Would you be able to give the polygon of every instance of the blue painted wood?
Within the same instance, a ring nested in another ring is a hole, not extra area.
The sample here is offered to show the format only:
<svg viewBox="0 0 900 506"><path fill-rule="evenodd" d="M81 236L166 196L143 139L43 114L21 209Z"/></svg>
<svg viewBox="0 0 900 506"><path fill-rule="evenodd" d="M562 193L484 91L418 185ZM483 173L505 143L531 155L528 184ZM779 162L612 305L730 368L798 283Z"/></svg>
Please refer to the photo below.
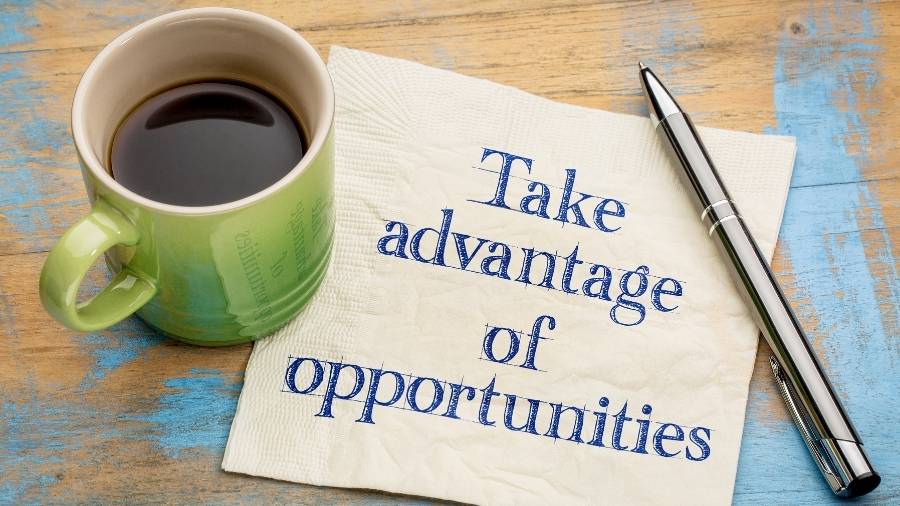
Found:
<svg viewBox="0 0 900 506"><path fill-rule="evenodd" d="M883 485L860 503L881 503L900 499L900 460L897 431L900 421L900 401L896 394L900 379L897 326L900 309L900 285L890 247L880 248L866 243L892 243L872 189L876 183L863 182L868 161L877 154L870 138L872 108L880 105L869 96L880 77L876 62L883 49L879 46L873 10L859 5L832 9L814 9L801 21L803 38L786 33L779 40L774 65L775 76L774 95L776 123L771 132L796 136L799 148L780 237L780 250L794 277L793 294L801 314L814 315L814 323L806 329L813 341L863 440L873 462L882 475ZM773 503L840 503L825 486L799 435L787 419L771 419L772 392L751 391L735 494L736 504ZM889 267L879 280L870 269L877 262ZM887 285L888 300L878 298L879 285ZM860 229L872 229L878 241L865 238ZM859 208L868 209L863 218Z"/></svg>
<svg viewBox="0 0 900 506"><path fill-rule="evenodd" d="M223 500L263 503L297 500L391 504L402 499L334 489L321 489L221 473L218 467L240 386L248 347L210 352L172 344L133 318L104 332L85 335L66 332L51 324L41 311L33 289L43 252L84 206L75 155L68 140L65 114L48 115L46 104L52 97L71 92L75 78L63 88L32 76L40 52L0 51L0 286L0 504L50 502L219 502ZM774 116L770 132L798 136L799 153L777 255L782 278L886 482L862 504L900 502L900 458L896 455L898 415L898 328L900 293L892 244L898 230L884 212L899 196L870 177L873 164L890 156L891 145L878 144L876 118L886 104L876 95L889 66L880 16L889 6L850 4L843 6L810 6L804 15L779 22L798 22L799 31L771 26L780 33L772 59ZM837 503L814 468L797 433L785 415L761 360L752 386L734 503ZM697 64L718 58L717 48L702 46L718 28L709 6L698 2L605 7L599 10L620 9L615 19L656 20L654 33L643 23L622 33L624 50L651 51L650 61L669 74L690 75ZM123 28L151 14L151 7L119 18L117 6L37 4L27 0L9 0L0 4L0 49L30 44L32 32L59 27L42 19L39 10L71 9L73 22ZM716 92L708 82L679 82L678 94L696 96ZM634 101L624 97L621 107L636 112L642 102L634 91ZM445 41L439 61L460 58ZM106 281L102 275L94 278L94 289ZM721 110L696 111L699 118Z"/></svg>

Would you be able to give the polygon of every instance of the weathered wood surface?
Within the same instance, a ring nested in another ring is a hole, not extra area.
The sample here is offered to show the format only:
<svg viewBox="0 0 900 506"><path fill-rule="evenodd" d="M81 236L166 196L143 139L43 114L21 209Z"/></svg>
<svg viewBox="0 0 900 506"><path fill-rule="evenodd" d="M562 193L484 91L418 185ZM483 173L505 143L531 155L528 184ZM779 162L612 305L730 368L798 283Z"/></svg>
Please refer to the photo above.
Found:
<svg viewBox="0 0 900 506"><path fill-rule="evenodd" d="M563 102L644 115L634 64L640 58L665 75L699 124L797 136L799 152L775 263L779 277L804 321L885 482L861 503L900 502L899 353L900 283L896 274L900 231L900 109L900 4L725 1L608 3L569 1L508 3L501 1L350 2L252 0L229 3L274 17L297 29L327 58L329 44L338 44L413 60L510 85ZM222 473L219 466L250 347L203 349L179 345L158 336L134 318L94 335L62 329L42 311L36 291L40 266L54 240L87 209L74 151L68 136L69 105L79 76L99 48L127 27L158 14L201 2L37 2L9 0L0 6L0 403L0 503L75 502L210 502L393 503L408 500L380 494L311 487ZM774 390L762 345L754 373L735 493L735 503L820 503L834 500L818 475ZM99 268L87 283L95 288L106 280Z"/></svg>

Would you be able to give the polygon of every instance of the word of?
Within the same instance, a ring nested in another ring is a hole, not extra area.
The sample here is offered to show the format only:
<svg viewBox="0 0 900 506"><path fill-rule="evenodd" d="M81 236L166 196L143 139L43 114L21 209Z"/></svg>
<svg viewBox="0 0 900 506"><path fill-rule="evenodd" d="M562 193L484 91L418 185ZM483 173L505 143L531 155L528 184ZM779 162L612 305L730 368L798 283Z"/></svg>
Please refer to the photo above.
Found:
<svg viewBox="0 0 900 506"><path fill-rule="evenodd" d="M506 364L518 355L520 343L519 332L511 328L492 326L488 326L482 346L483 353L491 362ZM556 326L556 320L553 316L541 315L534 322L531 333L528 334L529 340L524 361L519 367L534 370L538 370L535 363L538 341L549 338L541 335L541 330L544 320L548 322L548 329L553 330ZM495 353L495 343L497 336L502 333L508 335L509 343L506 354L498 357Z"/></svg>

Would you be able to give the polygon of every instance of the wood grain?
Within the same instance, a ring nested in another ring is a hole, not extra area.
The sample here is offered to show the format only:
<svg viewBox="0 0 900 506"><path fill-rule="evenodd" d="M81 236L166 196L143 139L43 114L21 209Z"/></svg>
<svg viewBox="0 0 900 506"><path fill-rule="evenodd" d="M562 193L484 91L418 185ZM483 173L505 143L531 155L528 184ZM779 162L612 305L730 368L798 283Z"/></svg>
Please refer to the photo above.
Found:
<svg viewBox="0 0 900 506"><path fill-rule="evenodd" d="M283 21L307 38L325 58L330 45L337 44L408 59L513 86L562 102L635 114L646 114L635 77L635 62L640 58L662 73L699 124L797 136L798 157L775 262L776 273L805 324L885 481L861 503L900 502L900 459L896 454L900 404L894 394L900 381L900 284L896 273L900 232L900 119L895 105L900 95L900 4L722 1L670 2L524 1L513 6L503 1L290 2L254 0L223 3L250 9ZM250 346L213 350L180 345L160 337L134 318L96 334L78 334L60 327L42 311L37 294L37 278L48 248L87 208L75 154L68 136L69 106L78 78L97 51L117 34L142 20L200 2L33 2L17 0L0 5L0 326L0 503L139 502L192 503L209 502L392 503L417 500L374 493L312 487L222 473L219 466ZM761 345L753 378L734 499L736 503L816 504L833 501L785 414L767 370L765 345ZM100 267L89 275L87 292L105 284L106 273Z"/></svg>

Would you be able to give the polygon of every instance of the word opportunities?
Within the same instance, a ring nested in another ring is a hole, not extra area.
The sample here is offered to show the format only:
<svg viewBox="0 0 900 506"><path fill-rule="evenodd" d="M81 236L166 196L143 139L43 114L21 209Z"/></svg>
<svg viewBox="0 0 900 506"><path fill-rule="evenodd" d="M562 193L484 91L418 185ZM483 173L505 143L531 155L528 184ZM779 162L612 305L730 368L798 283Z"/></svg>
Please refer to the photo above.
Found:
<svg viewBox="0 0 900 506"><path fill-rule="evenodd" d="M634 326L644 322L648 308L665 314L679 307L674 300L684 294L683 284L675 278L663 276L651 276L649 267L641 264L632 269L619 269L600 262L579 258L579 245L568 247L566 255L477 236L452 230L453 209L444 208L439 228L419 227L397 220L387 221L384 235L377 241L376 250L383 255L468 272L613 303L607 314L614 323L625 326ZM503 160L492 198L482 201L469 200L489 207L516 211L542 219L550 219L608 234L616 232L621 226L610 221L626 217L624 204L616 199L598 197L575 190L576 169L566 169L566 178L555 213L550 213L552 191L548 184L531 179L527 187L530 193L522 196L516 208L509 206L510 193L509 182L513 167L521 165L530 174L533 160L515 155L485 148L481 160L497 155Z"/></svg>
<svg viewBox="0 0 900 506"><path fill-rule="evenodd" d="M630 413L627 400L615 409L607 397L599 397L596 408L579 407L501 392L495 377L481 387L424 376L411 375L387 369L369 367L308 357L291 357L284 376L284 386L287 392L321 397L317 417L334 418L335 401L353 401L358 407L356 423L376 424L376 410L386 406L413 412L436 415L445 419L474 421L486 427L502 427L510 431L584 444L586 448L604 448L669 458L682 458L691 461L702 461L710 457L710 429L651 420L652 406L644 403L639 414ZM475 409L474 420L459 416L466 403ZM627 433L632 436L627 440L623 436Z"/></svg>

